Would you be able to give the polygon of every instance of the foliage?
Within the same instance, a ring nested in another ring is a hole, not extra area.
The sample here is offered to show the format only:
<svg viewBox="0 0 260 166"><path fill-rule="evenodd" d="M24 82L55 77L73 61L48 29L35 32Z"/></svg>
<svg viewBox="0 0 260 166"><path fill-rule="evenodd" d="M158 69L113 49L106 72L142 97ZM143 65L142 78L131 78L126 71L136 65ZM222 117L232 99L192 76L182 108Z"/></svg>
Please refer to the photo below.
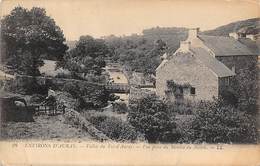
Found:
<svg viewBox="0 0 260 166"><path fill-rule="evenodd" d="M36 78L32 77L33 78L23 77L18 77L20 78L10 80L6 80L5 87L4 85L4 90L7 91L15 93L30 95L33 94L39 94L46 95L48 92L48 88L46 85L42 85L37 82Z"/></svg>
<svg viewBox="0 0 260 166"><path fill-rule="evenodd" d="M38 68L43 65L42 59L45 58L57 60L61 59L67 48L67 46L63 44L65 40L64 36L60 28L56 24L54 20L50 17L46 15L46 11L42 8L34 7L30 10L21 7L17 7L12 10L10 14L4 17L1 21L1 31L2 41L5 45L6 50L6 54L2 57L5 63L11 66L15 69L20 71L23 73L35 76L40 74Z"/></svg>
<svg viewBox="0 0 260 166"><path fill-rule="evenodd" d="M184 142L200 143L204 142L211 143L255 143L257 138L256 131L255 122L253 117L244 112L240 111L233 106L224 104L222 100L217 100L213 102L201 102L197 107L196 111L193 121L189 120L188 125L184 125L181 129L182 133L182 137L181 141Z"/></svg>
<svg viewBox="0 0 260 166"><path fill-rule="evenodd" d="M110 94L108 93L103 85L99 85L94 83L89 83L83 82L77 81L79 82L68 82L64 84L63 90L69 93L75 98L77 99L77 106L79 109L88 108L98 108L106 105L108 100L110 100Z"/></svg>
<svg viewBox="0 0 260 166"><path fill-rule="evenodd" d="M159 141L162 142L174 142L178 139L178 135L175 131L175 124L172 119L168 116L169 112L168 111L165 103L157 98L155 95L151 95L137 101L136 105L135 103L130 105L130 110L128 116L129 121L139 132L143 133L148 142L154 143Z"/></svg>
<svg viewBox="0 0 260 166"><path fill-rule="evenodd" d="M103 115L99 115L97 116L88 116L88 120L93 124L94 124L96 128L100 130L110 138L114 140L121 141L133 141L137 139L138 135L133 126L132 126L128 123L114 117L110 117Z"/></svg>
<svg viewBox="0 0 260 166"><path fill-rule="evenodd" d="M137 137L137 133L133 127L127 123L123 122L123 121L114 117L108 117L110 118L106 118L100 125L99 129L105 133L108 137L114 139L114 140L123 141L128 140L132 141L136 139Z"/></svg>
<svg viewBox="0 0 260 166"><path fill-rule="evenodd" d="M121 37L110 36L106 38L105 38L107 45L111 48L113 48L114 52L112 59L113 60L118 62L122 64L127 68L128 68L132 71L142 72L146 75L153 74L155 74L155 70L158 66L160 63L160 57L165 51L167 47L165 42L159 38L158 39L154 39L148 40L145 38L141 36L135 35L131 35L133 36L125 37L121 38Z"/></svg>
<svg viewBox="0 0 260 166"><path fill-rule="evenodd" d="M102 39L94 39L93 37L89 36L81 36L79 40L76 44L76 47L72 49L65 55L63 60L58 63L58 65L66 69L67 69L73 73L86 73L84 74L92 73L96 75L100 75L102 71L102 67L105 67L105 63L104 58L110 56L111 52L110 50Z"/></svg>
<svg viewBox="0 0 260 166"><path fill-rule="evenodd" d="M120 114L120 113L124 113L128 112L128 108L125 102L117 102L113 103L113 111L114 111Z"/></svg>
<svg viewBox="0 0 260 166"><path fill-rule="evenodd" d="M181 102L177 102L177 101L174 102L167 100L166 101L167 108L169 112L170 117L172 115L192 115L194 110L194 106L193 106L194 104L188 101L184 102L185 101Z"/></svg>
<svg viewBox="0 0 260 166"><path fill-rule="evenodd" d="M237 107L238 105L238 96L236 96L236 92L232 89L234 88L229 88L227 89L226 89L220 92L220 96L223 100L223 102L227 105L231 105Z"/></svg>
<svg viewBox="0 0 260 166"><path fill-rule="evenodd" d="M238 73L236 77L235 83L233 87L234 87L235 91L234 93L236 97L238 100L238 106L239 106L241 110L247 111L249 113L256 113L257 108L256 107L257 100L258 94L258 88L257 79L258 69L256 64L257 62L258 61L252 62L253 60L251 61L247 61L248 64L247 65L248 69L246 70L241 70L237 71Z"/></svg>

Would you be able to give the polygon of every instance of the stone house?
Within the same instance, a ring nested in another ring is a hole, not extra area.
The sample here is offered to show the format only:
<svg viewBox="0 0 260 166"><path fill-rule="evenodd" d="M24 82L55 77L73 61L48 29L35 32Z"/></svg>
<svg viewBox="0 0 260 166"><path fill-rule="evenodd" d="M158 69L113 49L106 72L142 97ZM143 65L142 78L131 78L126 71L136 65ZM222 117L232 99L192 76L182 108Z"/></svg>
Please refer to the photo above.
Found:
<svg viewBox="0 0 260 166"><path fill-rule="evenodd" d="M163 98L167 98L172 100L181 99L185 99L194 101L207 100L212 100L214 96L217 98L235 85L234 81L245 70L249 71L252 67L256 67L257 61L257 53L253 53L248 47L238 40L240 37L232 37L232 33L230 37L218 36L210 36L198 34L199 28L190 29L188 33L188 37L186 41L181 41L179 49L174 53L163 58L161 63L156 70L156 91L157 95Z"/></svg>

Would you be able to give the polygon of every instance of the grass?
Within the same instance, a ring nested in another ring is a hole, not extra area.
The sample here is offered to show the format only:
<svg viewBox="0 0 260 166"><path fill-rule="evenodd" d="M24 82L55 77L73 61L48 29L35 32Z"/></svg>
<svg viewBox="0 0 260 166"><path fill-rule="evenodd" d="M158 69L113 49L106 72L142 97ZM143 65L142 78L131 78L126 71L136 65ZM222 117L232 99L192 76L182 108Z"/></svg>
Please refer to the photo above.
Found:
<svg viewBox="0 0 260 166"><path fill-rule="evenodd" d="M46 139L44 140L51 139L57 139L55 140L64 139L78 139L89 140L93 138L86 132L71 125L64 123L64 118L62 115L54 116L41 115L39 116L35 116L34 118L35 122L8 122L2 125L1 134L1 139Z"/></svg>

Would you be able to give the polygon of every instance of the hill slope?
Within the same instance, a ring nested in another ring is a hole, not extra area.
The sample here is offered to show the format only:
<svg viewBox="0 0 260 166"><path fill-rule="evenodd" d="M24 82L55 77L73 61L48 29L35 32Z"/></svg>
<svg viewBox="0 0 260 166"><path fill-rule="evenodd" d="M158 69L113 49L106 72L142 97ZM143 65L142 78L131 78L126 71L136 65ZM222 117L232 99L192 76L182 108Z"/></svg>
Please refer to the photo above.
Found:
<svg viewBox="0 0 260 166"><path fill-rule="evenodd" d="M212 30L205 31L202 33L208 35L221 36L228 36L228 34L232 32L243 31L249 34L254 34L259 33L260 25L260 18L254 18L250 19L241 21L234 22L223 26L221 26L217 28Z"/></svg>

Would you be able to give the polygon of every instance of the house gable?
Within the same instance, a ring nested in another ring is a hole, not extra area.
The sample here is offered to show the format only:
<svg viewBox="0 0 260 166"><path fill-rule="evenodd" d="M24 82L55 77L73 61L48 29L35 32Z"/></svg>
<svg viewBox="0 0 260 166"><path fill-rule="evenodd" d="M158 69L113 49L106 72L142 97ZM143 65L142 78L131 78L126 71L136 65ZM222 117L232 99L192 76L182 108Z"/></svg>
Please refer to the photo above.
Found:
<svg viewBox="0 0 260 166"><path fill-rule="evenodd" d="M156 92L158 96L164 97L166 96L165 92L167 91L167 81L172 81L179 85L185 85L189 84L193 89L191 89L197 93L195 94L189 94L184 98L192 100L211 100L214 96L218 97L218 77L205 65L198 60L195 55L191 52L187 52L185 53L181 52L177 52L168 59L167 63L163 63L165 64L156 70Z"/></svg>

